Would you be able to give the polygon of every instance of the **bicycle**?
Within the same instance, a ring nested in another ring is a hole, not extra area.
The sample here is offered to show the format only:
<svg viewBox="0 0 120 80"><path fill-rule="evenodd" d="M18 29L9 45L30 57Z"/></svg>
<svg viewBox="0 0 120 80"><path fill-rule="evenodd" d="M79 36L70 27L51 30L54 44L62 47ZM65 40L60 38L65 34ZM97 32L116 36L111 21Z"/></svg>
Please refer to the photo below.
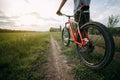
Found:
<svg viewBox="0 0 120 80"><path fill-rule="evenodd" d="M115 48L114 42L113 38L111 34L107 28L107 27L102 24L98 22L88 22L83 25L80 27L78 22L76 22L70 18L74 16L72 16L64 14L62 15L68 17L68 21L65 24L65 26L62 31L62 41L65 46L67 46L72 42L77 45L76 46L77 52L80 59L87 67L93 70L98 70L102 69L108 65L111 61L113 59ZM77 25L77 30L76 33L73 29L73 24ZM71 35L70 33L71 31ZM72 36L72 40L71 38Z"/></svg>

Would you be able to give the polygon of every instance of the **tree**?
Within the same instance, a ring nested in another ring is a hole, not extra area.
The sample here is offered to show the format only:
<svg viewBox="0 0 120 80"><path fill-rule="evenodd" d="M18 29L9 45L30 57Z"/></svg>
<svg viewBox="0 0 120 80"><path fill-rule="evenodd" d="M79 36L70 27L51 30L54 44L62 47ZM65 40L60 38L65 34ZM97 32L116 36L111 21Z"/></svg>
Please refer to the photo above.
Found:
<svg viewBox="0 0 120 80"><path fill-rule="evenodd" d="M108 27L114 27L119 21L119 15L114 15L116 16L112 15L110 17L109 15L108 22Z"/></svg>
<svg viewBox="0 0 120 80"><path fill-rule="evenodd" d="M49 31L52 32L54 32L54 28L52 26Z"/></svg>

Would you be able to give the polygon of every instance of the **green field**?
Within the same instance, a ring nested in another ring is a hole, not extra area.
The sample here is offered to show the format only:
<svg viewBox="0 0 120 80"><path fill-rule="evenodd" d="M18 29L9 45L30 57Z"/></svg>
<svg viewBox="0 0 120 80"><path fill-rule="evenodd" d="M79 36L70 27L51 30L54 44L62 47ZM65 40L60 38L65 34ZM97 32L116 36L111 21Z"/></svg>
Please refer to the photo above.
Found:
<svg viewBox="0 0 120 80"><path fill-rule="evenodd" d="M49 66L47 66L47 61L50 45L50 33L48 32L16 32L12 31L14 32L0 32L0 80L47 80L46 73L47 75L46 71ZM62 44L61 37L61 33L59 32L54 32L56 33L51 33L56 40L57 40L60 45L62 50L62 54L67 56L68 60L67 61L69 62L67 62L72 68L72 72L74 76L75 74L75 80L120 80L120 59L114 60L111 63L111 64L102 70L96 72L89 69L80 62L76 53L76 46L72 43L70 43L70 46L66 47L65 48ZM114 37L116 41L115 41L117 49L118 52L120 48L118 44L120 44L119 41L120 38L118 37ZM100 40L99 43L97 44L101 44Z"/></svg>
<svg viewBox="0 0 120 80"><path fill-rule="evenodd" d="M105 68L103 70L97 71L93 71L89 69L85 66L84 65L78 58L76 50L76 46L72 43L70 43L70 46L66 47L65 48L62 44L61 37L61 33L53 33L54 37L59 43L62 47L62 54L66 55L68 59L68 64L72 66L72 71L74 76L75 74L75 80L120 80L120 59L117 59L116 61L116 59L111 62L110 65L109 65ZM117 44L120 44L119 42L120 40L118 40L119 38L116 40L118 41L115 40L116 47L117 47L117 52L120 48L120 46ZM96 44L100 44L103 42L97 41L100 42ZM114 39L115 39L118 37L114 37Z"/></svg>
<svg viewBox="0 0 120 80"><path fill-rule="evenodd" d="M45 80L46 76L45 78L46 73L45 72L46 68L47 56L50 40L50 36L49 33L45 32L44 33L42 32L6 32L2 33L1 31L0 36L0 80Z"/></svg>

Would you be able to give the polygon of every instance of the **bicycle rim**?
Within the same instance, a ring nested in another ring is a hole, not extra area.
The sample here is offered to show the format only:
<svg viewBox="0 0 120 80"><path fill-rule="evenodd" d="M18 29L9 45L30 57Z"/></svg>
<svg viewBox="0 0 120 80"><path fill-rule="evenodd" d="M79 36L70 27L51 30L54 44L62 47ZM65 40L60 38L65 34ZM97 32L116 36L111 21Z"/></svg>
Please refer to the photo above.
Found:
<svg viewBox="0 0 120 80"><path fill-rule="evenodd" d="M62 31L62 41L65 46L68 46L70 42L70 40L69 42L70 36L69 29L65 27L64 27Z"/></svg>

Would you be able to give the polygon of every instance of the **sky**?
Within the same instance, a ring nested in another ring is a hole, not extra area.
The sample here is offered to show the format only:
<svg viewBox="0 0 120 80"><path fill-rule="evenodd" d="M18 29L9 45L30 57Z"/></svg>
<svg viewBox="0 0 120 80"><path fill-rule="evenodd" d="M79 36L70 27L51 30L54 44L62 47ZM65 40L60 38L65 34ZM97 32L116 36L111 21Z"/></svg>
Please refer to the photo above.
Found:
<svg viewBox="0 0 120 80"><path fill-rule="evenodd" d="M67 19L68 18L64 18L66 17L56 15L56 12L62 0L0 0L0 28L6 29L19 30L25 30L42 31L48 31L50 27L54 27L59 28L60 24L62 26L64 26L64 24ZM91 0L90 7L90 12L91 18L92 20L100 22L106 25L108 21L108 17L111 15L120 15L120 0ZM73 15L73 11L74 7L73 0L67 0L67 1L63 8L62 9L62 13ZM120 28L120 22L115 26L119 26Z"/></svg>

